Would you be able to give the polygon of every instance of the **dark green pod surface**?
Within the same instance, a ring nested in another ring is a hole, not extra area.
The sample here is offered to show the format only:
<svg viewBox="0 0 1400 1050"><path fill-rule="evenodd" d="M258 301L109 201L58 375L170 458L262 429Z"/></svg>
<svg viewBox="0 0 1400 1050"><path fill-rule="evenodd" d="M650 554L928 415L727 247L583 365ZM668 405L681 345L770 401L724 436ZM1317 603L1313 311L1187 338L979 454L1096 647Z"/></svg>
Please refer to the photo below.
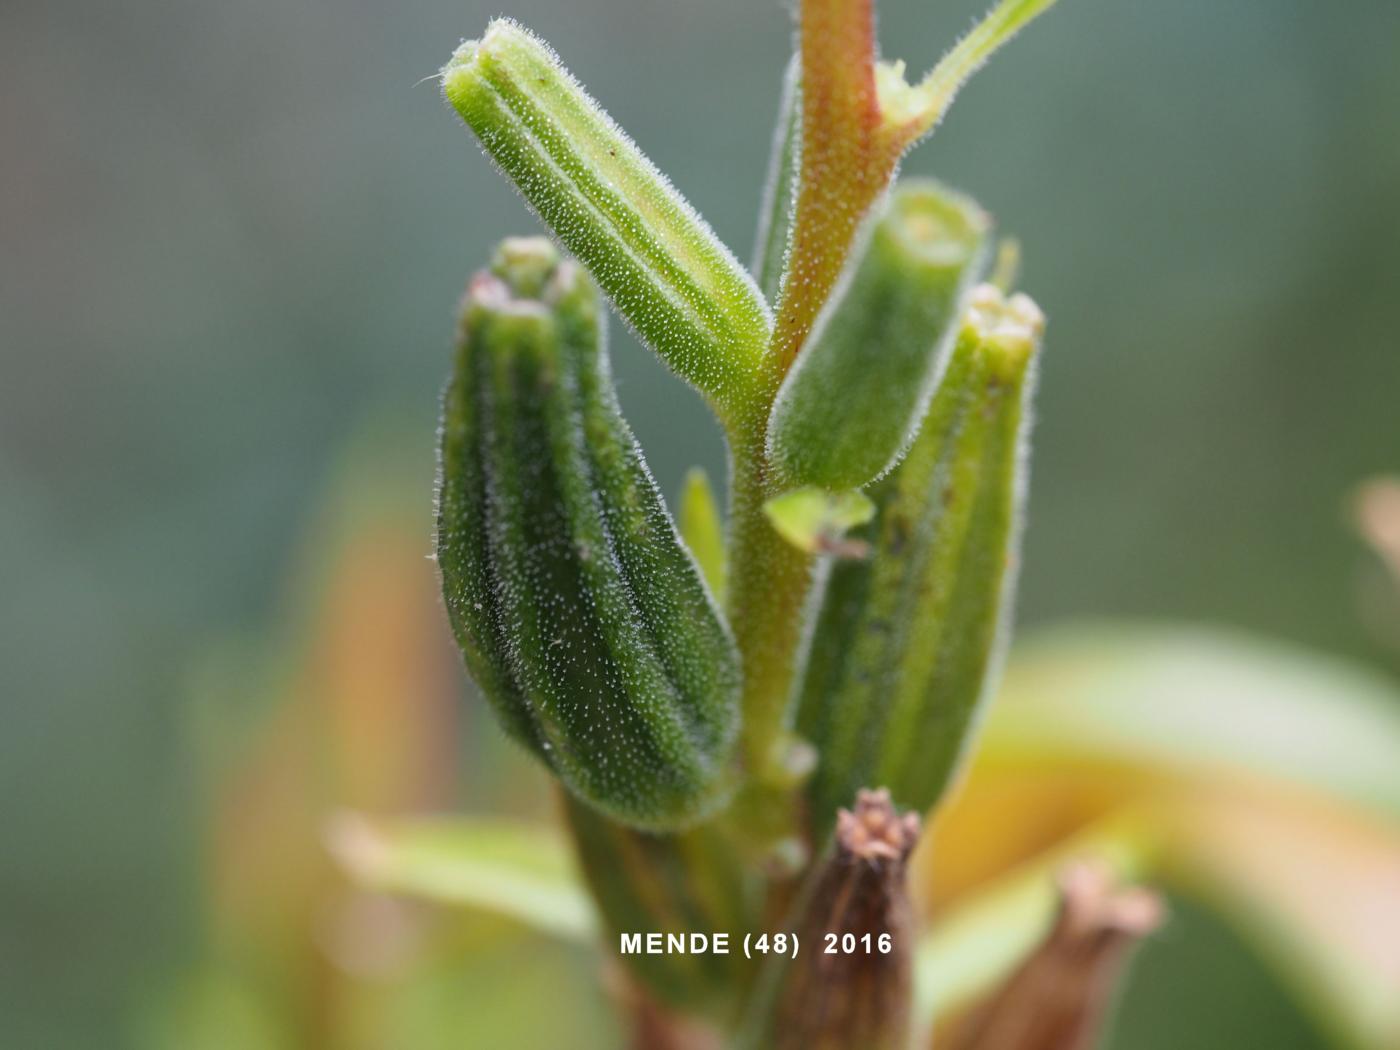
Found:
<svg viewBox="0 0 1400 1050"><path fill-rule="evenodd" d="M623 822L657 828L682 825L723 802L737 724L738 660L732 639L677 532L616 403L600 329L600 298L586 274L542 239L506 241L492 269L474 278L463 306L456 369L444 399L436 547L447 609L467 666L511 735L537 753L571 791Z"/></svg>
<svg viewBox="0 0 1400 1050"><path fill-rule="evenodd" d="M1012 588L1026 465L1024 447L1031 366L1044 320L1038 308L1023 294L1008 299L986 284L974 292L946 370L915 443L898 468L869 491L878 508L874 521L855 534L870 545L870 558L833 565L808 651L800 698L798 730L818 748L821 761L810 785L816 826L823 829L857 789L888 787L897 805L922 811L936 803L953 775L990 677Z"/></svg>
<svg viewBox="0 0 1400 1050"><path fill-rule="evenodd" d="M903 182L869 220L841 280L779 391L768 424L769 451L787 483L843 490L863 486L892 467L909 445L923 417L955 332L962 299L981 268L990 222L975 202L926 179Z"/></svg>
<svg viewBox="0 0 1400 1050"><path fill-rule="evenodd" d="M745 962L735 942L736 935L758 927L760 893L716 821L676 833L654 833L623 827L570 797L565 804L565 816L585 881L600 912L609 948L616 954L623 936L677 935L730 933L730 952L624 953L621 961L652 994L669 1006L721 1016L732 1006Z"/></svg>

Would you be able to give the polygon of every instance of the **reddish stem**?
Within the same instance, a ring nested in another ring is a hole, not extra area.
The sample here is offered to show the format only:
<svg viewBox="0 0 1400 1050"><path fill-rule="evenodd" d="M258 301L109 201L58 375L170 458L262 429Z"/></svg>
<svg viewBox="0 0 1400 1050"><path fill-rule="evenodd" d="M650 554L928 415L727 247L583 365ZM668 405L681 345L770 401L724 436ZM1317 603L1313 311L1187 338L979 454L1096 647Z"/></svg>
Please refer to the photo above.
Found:
<svg viewBox="0 0 1400 1050"><path fill-rule="evenodd" d="M801 167L789 267L780 297L773 358L779 376L789 368L838 277L846 254L860 220L888 181L899 155L883 140L875 77L875 44L872 0L802 0L800 36L802 76Z"/></svg>

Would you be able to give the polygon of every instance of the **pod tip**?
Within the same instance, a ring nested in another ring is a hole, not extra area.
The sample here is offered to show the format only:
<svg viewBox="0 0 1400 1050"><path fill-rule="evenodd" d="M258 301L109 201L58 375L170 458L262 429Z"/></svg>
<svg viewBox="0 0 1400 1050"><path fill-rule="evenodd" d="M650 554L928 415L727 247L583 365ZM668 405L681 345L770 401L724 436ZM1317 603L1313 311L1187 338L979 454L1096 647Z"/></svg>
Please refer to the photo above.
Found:
<svg viewBox="0 0 1400 1050"><path fill-rule="evenodd" d="M553 243L543 236L507 237L499 245L491 262L490 272L506 283L516 298L538 299L543 295L548 281L559 265L560 255Z"/></svg>
<svg viewBox="0 0 1400 1050"><path fill-rule="evenodd" d="M985 283L979 285L970 293L964 323L981 346L998 355L1010 368L1019 368L1025 365L1039 346L1047 320L1040 307L1025 293L1016 293L1008 296L994 284Z"/></svg>
<svg viewBox="0 0 1400 1050"><path fill-rule="evenodd" d="M895 191L890 210L894 229L907 249L928 265L961 267L979 251L991 225L990 217L975 201L932 180L914 179L901 183Z"/></svg>

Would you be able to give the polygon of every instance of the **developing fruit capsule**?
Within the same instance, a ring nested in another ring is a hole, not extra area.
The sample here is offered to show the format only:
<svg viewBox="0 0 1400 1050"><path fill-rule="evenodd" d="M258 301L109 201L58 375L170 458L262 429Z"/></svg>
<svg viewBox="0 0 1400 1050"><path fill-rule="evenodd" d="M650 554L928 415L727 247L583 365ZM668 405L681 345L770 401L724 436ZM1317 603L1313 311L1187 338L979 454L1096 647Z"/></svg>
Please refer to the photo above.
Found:
<svg viewBox="0 0 1400 1050"><path fill-rule="evenodd" d="M813 633L802 684L798 728L820 751L821 763L810 785L816 822L822 827L861 785L888 786L897 805L924 812L937 801L954 773L994 671L1011 596L1025 482L1025 440L1034 361L1045 318L1026 295L1007 297L987 284L972 293L950 360L916 441L899 467L868 492L877 509L873 521L854 535L870 546L870 558L833 565L820 615Z"/></svg>
<svg viewBox="0 0 1400 1050"><path fill-rule="evenodd" d="M733 641L677 532L616 403L600 328L600 297L585 272L542 239L505 241L491 269L473 278L463 306L455 371L444 398L436 545L447 610L469 669L509 733L539 756L573 793L624 823L653 828L679 827L724 801L737 720L738 662Z"/></svg>

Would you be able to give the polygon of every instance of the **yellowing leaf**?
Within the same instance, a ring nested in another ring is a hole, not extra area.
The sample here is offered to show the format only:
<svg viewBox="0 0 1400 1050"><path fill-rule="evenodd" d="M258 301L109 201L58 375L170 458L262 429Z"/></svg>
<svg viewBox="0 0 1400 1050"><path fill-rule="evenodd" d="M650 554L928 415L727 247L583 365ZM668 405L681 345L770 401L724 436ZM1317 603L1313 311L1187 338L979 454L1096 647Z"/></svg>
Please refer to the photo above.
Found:
<svg viewBox="0 0 1400 1050"><path fill-rule="evenodd" d="M1200 629L1090 628L1045 634L1017 651L969 778L952 804L937 814L920 879L937 915L976 914L999 873L1059 855L1088 829L1129 810L1159 845L1150 878L1198 897L1232 923L1342 1047L1388 1050L1400 1044L1400 691L1380 674L1280 645ZM1010 954L1009 932L987 927L981 952L1001 959Z"/></svg>
<svg viewBox="0 0 1400 1050"><path fill-rule="evenodd" d="M593 908L579 883L565 841L551 828L495 818L470 817L408 820L392 824L373 824L358 815L345 814L335 819L328 831L330 847L342 864L369 888L415 896L440 903L474 908L512 918L541 931L569 940L590 941L595 927Z"/></svg>
<svg viewBox="0 0 1400 1050"><path fill-rule="evenodd" d="M1092 627L1054 632L1018 649L989 722L983 744L988 759L1107 760L1195 776L1214 774L1263 776L1306 785L1400 819L1400 688L1382 676L1345 662L1312 655L1287 646L1204 629Z"/></svg>
<svg viewBox="0 0 1400 1050"><path fill-rule="evenodd" d="M1294 794L1272 786L1232 792L1184 792L1164 821L1169 827L1166 875L1237 921L1237 926L1343 1046L1390 1048L1400 1045L1400 827L1311 794Z"/></svg>

